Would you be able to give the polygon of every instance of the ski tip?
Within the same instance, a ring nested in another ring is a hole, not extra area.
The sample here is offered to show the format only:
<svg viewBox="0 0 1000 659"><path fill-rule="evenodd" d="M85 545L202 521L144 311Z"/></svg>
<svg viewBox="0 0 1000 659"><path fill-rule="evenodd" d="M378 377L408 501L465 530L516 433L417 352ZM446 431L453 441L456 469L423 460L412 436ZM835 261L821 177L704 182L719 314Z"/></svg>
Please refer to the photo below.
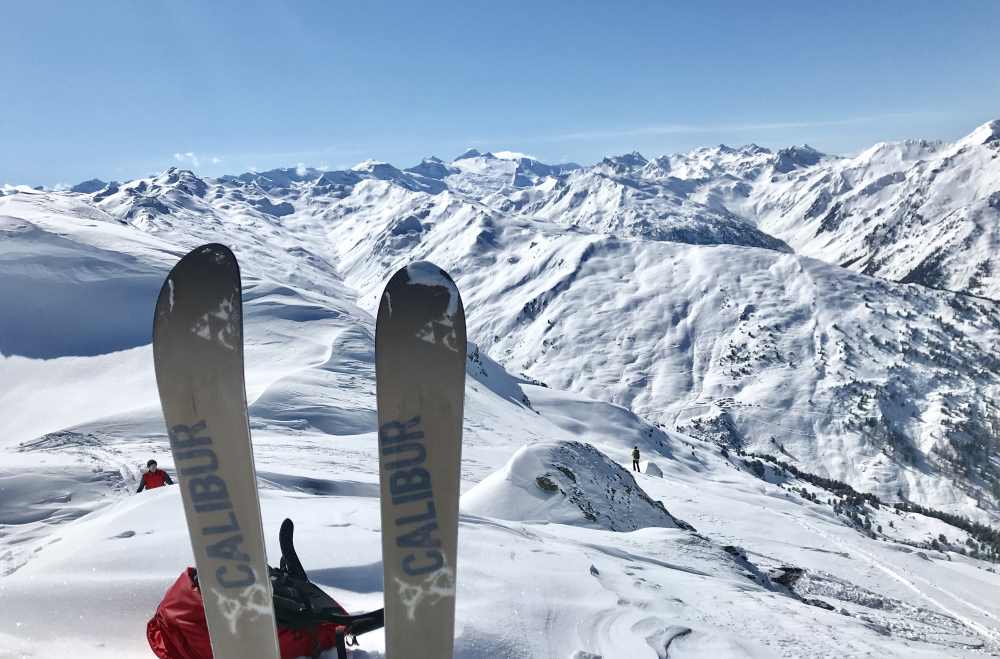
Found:
<svg viewBox="0 0 1000 659"><path fill-rule="evenodd" d="M238 261L230 248L217 242L196 247L181 258L174 266L166 278L164 285L165 289L171 279L195 269L229 267L238 272Z"/></svg>
<svg viewBox="0 0 1000 659"><path fill-rule="evenodd" d="M407 285L440 286L457 289L453 279L444 269L428 261L419 261L407 265L399 269L390 280L390 285L393 283Z"/></svg>
<svg viewBox="0 0 1000 659"><path fill-rule="evenodd" d="M210 243L195 248L182 257L174 266L165 278L158 297L154 313L153 338L157 337L159 324L156 318L173 313L175 304L181 304L184 299L190 301L192 291L197 291L196 298L204 294L211 296L213 292L208 290L221 287L227 290L240 290L240 271L238 262L230 247L217 243ZM187 293L179 297L179 288Z"/></svg>
<svg viewBox="0 0 1000 659"><path fill-rule="evenodd" d="M202 262L207 261L212 263L221 264L225 262L229 262L236 263L236 257L230 248L220 243L210 243L198 247L192 250L182 258L178 265L190 260Z"/></svg>
<svg viewBox="0 0 1000 659"><path fill-rule="evenodd" d="M410 264L398 270L386 285L380 302L376 325L376 351L389 335L394 335L398 339L412 340L421 342L440 343L464 356L466 349L465 324L465 311L459 290L454 281L446 271L430 262L423 261Z"/></svg>
<svg viewBox="0 0 1000 659"><path fill-rule="evenodd" d="M449 315L455 315L462 308L462 301L457 285L447 271L428 261L419 261L407 265L401 268L391 277L384 290L384 298L391 296L395 292L400 292L407 288L418 288L427 291L421 297L429 295L434 298L448 300L443 311Z"/></svg>
<svg viewBox="0 0 1000 659"><path fill-rule="evenodd" d="M428 261L419 261L407 265L399 269L390 280L386 287L387 290L400 286L440 287L448 289L451 296L459 297L458 287L447 271Z"/></svg>

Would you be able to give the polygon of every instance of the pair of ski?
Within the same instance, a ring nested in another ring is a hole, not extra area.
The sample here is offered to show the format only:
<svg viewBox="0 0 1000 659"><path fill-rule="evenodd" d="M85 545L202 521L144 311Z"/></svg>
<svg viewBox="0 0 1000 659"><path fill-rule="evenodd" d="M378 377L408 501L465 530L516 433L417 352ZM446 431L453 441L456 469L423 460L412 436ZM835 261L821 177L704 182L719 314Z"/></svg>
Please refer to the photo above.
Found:
<svg viewBox="0 0 1000 659"><path fill-rule="evenodd" d="M153 338L156 378L180 487L215 659L279 658L279 652L249 428L244 377L241 281L238 263L229 248L212 243L193 250L176 265L166 279L156 305ZM444 270L424 261L400 269L387 284L379 307L376 335L376 361L386 648L387 657L450 658L453 652L459 486L466 347L464 311L458 289Z"/></svg>

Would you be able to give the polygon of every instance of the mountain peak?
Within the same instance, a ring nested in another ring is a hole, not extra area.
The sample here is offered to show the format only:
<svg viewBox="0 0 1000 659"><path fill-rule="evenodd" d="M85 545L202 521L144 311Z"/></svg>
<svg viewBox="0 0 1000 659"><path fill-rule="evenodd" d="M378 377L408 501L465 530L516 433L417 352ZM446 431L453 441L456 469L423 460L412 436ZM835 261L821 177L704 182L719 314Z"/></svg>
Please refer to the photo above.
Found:
<svg viewBox="0 0 1000 659"><path fill-rule="evenodd" d="M207 183L190 170L184 169L180 169L172 166L154 178L153 183L169 188L176 189L200 197L205 195L208 189Z"/></svg>
<svg viewBox="0 0 1000 659"><path fill-rule="evenodd" d="M642 154L637 151L633 151L629 153L605 158L602 162L609 164L628 167L643 167L649 162Z"/></svg>
<svg viewBox="0 0 1000 659"><path fill-rule="evenodd" d="M482 156L482 153L475 148L470 148L454 159L459 160L478 157Z"/></svg>
<svg viewBox="0 0 1000 659"><path fill-rule="evenodd" d="M804 144L800 146L793 146L781 149L777 152L777 158L775 164L775 170L779 172L786 173L801 167L810 167L817 164L824 157L823 153L808 145Z"/></svg>
<svg viewBox="0 0 1000 659"><path fill-rule="evenodd" d="M351 169L353 171L369 171L380 166L389 165L386 162L373 159L367 159L354 165Z"/></svg>
<svg viewBox="0 0 1000 659"><path fill-rule="evenodd" d="M990 121L979 126L971 133L957 142L961 146L981 145L1000 142L1000 119Z"/></svg>
<svg viewBox="0 0 1000 659"><path fill-rule="evenodd" d="M88 194L96 192L107 187L108 183L100 179L94 178L79 183L70 188L70 192Z"/></svg>
<svg viewBox="0 0 1000 659"><path fill-rule="evenodd" d="M492 152L492 155L499 159L506 160L530 160L537 161L537 159L530 155L520 152L505 150Z"/></svg>
<svg viewBox="0 0 1000 659"><path fill-rule="evenodd" d="M159 177L164 177L175 176L187 178L199 178L192 170L180 168L175 166L171 166L159 174Z"/></svg>
<svg viewBox="0 0 1000 659"><path fill-rule="evenodd" d="M423 159L419 164L408 168L405 171L438 180L442 180L452 173L452 170L440 159L434 156Z"/></svg>

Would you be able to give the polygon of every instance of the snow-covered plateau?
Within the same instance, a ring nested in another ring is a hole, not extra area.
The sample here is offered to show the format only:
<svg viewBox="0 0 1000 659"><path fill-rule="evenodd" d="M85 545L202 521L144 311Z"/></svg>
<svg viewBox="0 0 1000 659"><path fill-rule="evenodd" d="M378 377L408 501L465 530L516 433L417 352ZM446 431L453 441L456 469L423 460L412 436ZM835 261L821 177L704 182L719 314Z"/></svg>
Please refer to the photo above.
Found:
<svg viewBox="0 0 1000 659"><path fill-rule="evenodd" d="M459 546L456 657L591 659L689 657L972 657L1000 655L1000 409L995 402L1000 389L1000 122L991 122L953 144L922 142L879 144L853 158L828 156L809 148L715 147L649 160L635 152L588 166L542 163L521 153L468 151L451 162L431 157L408 169L370 160L342 172L294 168L207 179L178 168L121 184L91 180L65 192L6 187L0 199L0 657L150 658L144 627L167 587L193 561L177 487L132 494L148 457L174 473L155 384L150 341L153 307L165 274L188 249L206 242L226 243L243 269L247 391L269 558L277 564L280 520L293 518L299 554L311 577L353 612L379 607L383 594L377 469L373 315L387 277L407 262L428 259L449 271L462 290L469 327ZM365 636L353 657L382 657L379 631ZM641 451L640 472L630 471L633 446Z"/></svg>

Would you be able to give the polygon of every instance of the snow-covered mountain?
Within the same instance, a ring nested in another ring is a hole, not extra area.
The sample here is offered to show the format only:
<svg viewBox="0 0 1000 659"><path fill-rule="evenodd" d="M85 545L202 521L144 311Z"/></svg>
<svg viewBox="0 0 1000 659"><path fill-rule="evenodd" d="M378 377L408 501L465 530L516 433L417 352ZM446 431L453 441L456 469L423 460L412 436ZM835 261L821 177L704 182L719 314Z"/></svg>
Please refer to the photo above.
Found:
<svg viewBox="0 0 1000 659"><path fill-rule="evenodd" d="M899 267L940 230L938 210L989 208L992 142L986 127L956 145L883 145L852 160L825 156L806 146L772 152L757 146L708 148L650 160L634 152L590 166L547 165L520 153L469 151L449 163L432 157L409 169L370 160L342 172L292 168L207 179L179 169L124 183L89 182L74 193L12 188L0 200L0 306L11 310L0 323L0 611L0 656L144 656L143 622L190 555L177 491L169 488L130 498L140 463L153 454L172 471L153 381L149 333L153 303L165 272L187 248L215 240L231 245L244 267L248 393L266 529L273 538L282 516L295 517L303 562L349 610L375 608L381 600L377 488L372 314L385 281L402 264L426 258L448 269L463 290L472 344L468 358L456 657L474 657L971 656L1000 652L1000 578L986 558L1000 538L958 515L996 526L1000 511L996 393L1000 385L1000 308L989 300L898 281L892 272L840 267L837 249L852 250L854 213L823 235L830 258L817 246L806 211L836 171L854 186L830 191L849 209L879 170L923 172L935 161L942 188L925 188L925 240L901 246L901 232L869 250ZM949 273L986 243L942 243ZM887 209L910 188L889 182L876 195ZM643 474L627 472L633 445L643 451ZM379 656L380 637L361 639L370 656ZM52 617L67 621L57 638L49 632ZM916 230L900 210L891 223Z"/></svg>
<svg viewBox="0 0 1000 659"><path fill-rule="evenodd" d="M1000 420L990 400L999 383L994 354L1000 319L993 303L858 275L793 254L790 245L760 230L776 222L764 210L825 171L856 161L825 156L806 146L772 152L751 144L737 149L721 146L650 160L636 153L606 159L592 167L543 165L520 154L503 158L470 150L449 164L432 157L407 170L369 160L339 173L289 169L206 180L180 169L75 197L79 202L144 231L188 245L222 235L246 248L266 275L330 295L346 284L359 292L361 307L372 310L385 277L409 259L427 258L452 271L473 303L471 335L503 365L552 385L629 407L655 423L764 453L781 446L804 468L896 501L902 498L962 514L997 513L1000 496L1000 471L994 427ZM918 143L875 147L883 162L906 163L943 146ZM981 128L959 151L991 148Z"/></svg>
<svg viewBox="0 0 1000 659"><path fill-rule="evenodd" d="M1000 236L1000 120L983 125L963 139L953 144L918 141L877 145L852 158L838 160L788 176L786 180L761 187L748 204L762 229L786 239L797 251L877 276L1000 299L996 257Z"/></svg>

